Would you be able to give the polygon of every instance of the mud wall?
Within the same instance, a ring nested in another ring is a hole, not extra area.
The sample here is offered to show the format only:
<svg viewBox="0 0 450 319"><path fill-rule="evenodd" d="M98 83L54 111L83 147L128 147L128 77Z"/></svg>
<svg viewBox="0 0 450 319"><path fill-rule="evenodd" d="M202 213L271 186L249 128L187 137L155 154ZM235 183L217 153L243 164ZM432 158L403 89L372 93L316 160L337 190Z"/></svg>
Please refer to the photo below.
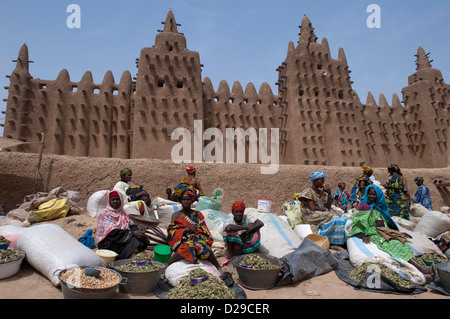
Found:
<svg viewBox="0 0 450 319"><path fill-rule="evenodd" d="M328 174L327 183L333 190L337 189L337 183L343 180L346 184L349 192L355 180L361 173L361 168L345 167L329 167L297 165L281 165L277 174L269 175L261 175L259 164L230 164L200 163L195 165L198 169L198 177L207 196L210 196L214 188L221 187L224 191L222 211L229 213L232 203L237 200L242 200L250 207L257 207L257 200L261 197L273 199L272 213L282 214L281 204L292 199L292 195L310 186L309 174L315 170L323 171ZM133 170L133 182L146 188L152 197L166 197L165 193L166 187L174 187L185 174L186 164L175 164L170 161L141 159L121 159L77 157L43 154L41 165L36 192L48 191L59 186L80 192L82 205L86 205L90 195L99 190L111 189L119 179L119 171L127 166ZM8 211L23 201L24 196L33 193L38 162L38 155L15 152L0 152L0 177L2 181L0 188L0 199L7 207ZM413 181L416 176L423 176L430 189L435 209L439 209L444 205L450 206L450 193L448 187L440 190L433 184L433 180L450 181L450 169L402 169L412 193L418 188ZM374 168L374 177L383 183L388 177L387 168Z"/></svg>

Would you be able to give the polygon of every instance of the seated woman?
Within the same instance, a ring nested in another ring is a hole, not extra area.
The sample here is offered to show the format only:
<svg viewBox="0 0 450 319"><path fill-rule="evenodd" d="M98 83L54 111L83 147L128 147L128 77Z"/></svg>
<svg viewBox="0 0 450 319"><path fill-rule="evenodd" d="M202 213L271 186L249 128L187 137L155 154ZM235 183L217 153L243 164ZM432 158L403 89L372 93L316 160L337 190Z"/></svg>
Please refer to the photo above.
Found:
<svg viewBox="0 0 450 319"><path fill-rule="evenodd" d="M130 168L126 168L120 171L120 176L121 180L115 184L114 189L115 190L120 192L125 200L125 204L136 209L141 215L146 216L152 216L151 201L149 194L141 186L139 187L131 182L132 176L132 172Z"/></svg>
<svg viewBox="0 0 450 319"><path fill-rule="evenodd" d="M414 180L418 188L415 194L412 198L412 203L416 203L420 204L425 207L429 210L431 211L433 210L432 205L432 201L429 189L428 187L423 185L424 181L424 177L416 177Z"/></svg>
<svg viewBox="0 0 450 319"><path fill-rule="evenodd" d="M358 211L349 218L349 224L346 230L349 237L355 236L359 238L366 244L373 242L381 250L396 258L399 258L408 262L414 266L425 275L427 281L433 279L433 269L422 266L415 260L413 250L407 242L407 238L410 238L409 234L400 232L397 226L390 216L388 207L382 190L377 185L369 185L357 209Z"/></svg>
<svg viewBox="0 0 450 319"><path fill-rule="evenodd" d="M245 205L242 201L237 201L232 206L232 212L233 218L226 220L224 226L223 239L225 243L225 247L226 259L222 266L226 264L233 257L237 255L247 254L258 251L260 246L260 234L259 230L265 225L261 220L244 215Z"/></svg>
<svg viewBox="0 0 450 319"><path fill-rule="evenodd" d="M188 177L183 177L178 185L173 189L167 188L166 191L169 200L179 201L182 193L188 188L194 188L196 196L196 201L200 196L204 196L204 193L200 184L200 181L196 178L196 174L197 170L194 166L186 167L186 172L188 173Z"/></svg>
<svg viewBox="0 0 450 319"><path fill-rule="evenodd" d="M135 225L133 223L123 209L124 203L121 193L112 189L107 195L107 207L100 212L97 217L97 231L96 233L97 245L99 249L106 249L114 251L118 254L118 259L126 259L130 257L135 253L145 250L149 246L149 241L143 232Z"/></svg>
<svg viewBox="0 0 450 319"><path fill-rule="evenodd" d="M313 172L310 178L312 182L312 186L299 194L299 199L301 203L302 219L305 224L309 224L313 232L317 234L328 238L331 245L344 245L346 240L344 227L347 220L346 216L340 213L332 207L332 199L330 187L325 186L325 174L320 172Z"/></svg>
<svg viewBox="0 0 450 319"><path fill-rule="evenodd" d="M182 206L182 210L172 215L172 220L167 229L167 241L173 252L171 257L168 262L169 265L174 262L184 259L193 264L198 264L200 260L207 260L213 264L219 271L221 268L212 250L213 238L206 224L203 214L199 211L192 210L191 206L196 196L193 189L191 188L184 191L181 196L180 202Z"/></svg>

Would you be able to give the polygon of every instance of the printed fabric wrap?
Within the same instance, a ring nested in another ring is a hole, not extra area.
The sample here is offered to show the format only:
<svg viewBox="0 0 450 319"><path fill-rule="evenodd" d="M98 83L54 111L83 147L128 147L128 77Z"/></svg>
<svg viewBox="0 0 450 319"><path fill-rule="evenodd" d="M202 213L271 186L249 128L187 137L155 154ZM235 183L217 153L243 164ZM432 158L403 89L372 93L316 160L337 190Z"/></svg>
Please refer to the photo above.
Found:
<svg viewBox="0 0 450 319"><path fill-rule="evenodd" d="M198 264L200 260L208 258L211 252L211 247L213 243L213 238L206 224L203 214L199 211L194 210L188 215L184 214L183 216L172 221L169 225L167 230L168 232L167 241L173 252L176 252L189 262L194 264ZM194 234L185 235L184 230L195 224L199 226L198 231Z"/></svg>

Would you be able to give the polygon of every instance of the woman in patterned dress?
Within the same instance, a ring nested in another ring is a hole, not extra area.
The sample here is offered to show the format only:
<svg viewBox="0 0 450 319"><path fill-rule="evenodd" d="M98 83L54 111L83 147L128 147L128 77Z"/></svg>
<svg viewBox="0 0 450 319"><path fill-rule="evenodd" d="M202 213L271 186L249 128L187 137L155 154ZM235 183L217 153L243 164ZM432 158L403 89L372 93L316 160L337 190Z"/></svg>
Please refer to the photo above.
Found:
<svg viewBox="0 0 450 319"><path fill-rule="evenodd" d="M418 188L415 194L412 198L412 202L420 204L425 207L429 210L432 211L432 201L429 189L428 187L423 185L424 179L423 177L416 177L414 181L418 187Z"/></svg>
<svg viewBox="0 0 450 319"><path fill-rule="evenodd" d="M396 165L392 165L387 169L390 175L390 179L383 185L386 190L386 200L389 210L390 216L397 216L404 219L409 220L409 195L406 180L401 172L400 168Z"/></svg>
<svg viewBox="0 0 450 319"><path fill-rule="evenodd" d="M194 189L187 189L182 193L180 201L182 205L182 210L173 214L171 222L168 227L168 232L167 241L173 252L168 264L184 259L194 264L198 264L202 260L209 260L217 269L221 268L212 250L213 238L206 224L204 216L200 211L192 210L191 206L196 197Z"/></svg>
<svg viewBox="0 0 450 319"><path fill-rule="evenodd" d="M312 186L300 193L299 198L301 203L302 219L305 224L309 224L313 232L317 234L329 238L330 244L337 245L344 245L346 240L344 228L347 218L332 207L332 197L330 188L325 185L325 174L320 172L313 172L310 178L312 182Z"/></svg>

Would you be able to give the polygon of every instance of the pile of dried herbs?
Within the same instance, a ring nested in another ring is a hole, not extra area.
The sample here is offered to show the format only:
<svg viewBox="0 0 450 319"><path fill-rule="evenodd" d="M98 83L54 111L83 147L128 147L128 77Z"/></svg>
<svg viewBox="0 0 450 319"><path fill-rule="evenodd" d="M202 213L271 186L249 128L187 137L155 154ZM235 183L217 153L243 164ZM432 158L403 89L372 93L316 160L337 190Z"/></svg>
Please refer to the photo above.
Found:
<svg viewBox="0 0 450 319"><path fill-rule="evenodd" d="M415 285L411 281L402 277L398 274L384 265L375 263L364 263L361 265L353 269L349 272L349 277L353 280L360 282L366 280L366 272L369 267L375 267L371 269L380 269L381 275L397 284L398 285L404 288L411 288Z"/></svg>
<svg viewBox="0 0 450 319"><path fill-rule="evenodd" d="M445 263L449 261L448 258L441 256L435 253L425 253L421 255L421 258L417 258L418 261L421 265L426 266L427 266L425 262L422 260L424 259L430 262L435 263L435 262L440 263Z"/></svg>
<svg viewBox="0 0 450 319"><path fill-rule="evenodd" d="M277 265L273 264L269 261L258 255L253 254L249 254L242 259L239 265L244 267L246 266L253 269L266 269L264 270L273 269L281 268Z"/></svg>
<svg viewBox="0 0 450 319"><path fill-rule="evenodd" d="M132 261L119 265L113 267L120 271L131 272L149 272L158 270L165 267L163 265L154 263L150 263L143 265L134 265Z"/></svg>
<svg viewBox="0 0 450 319"><path fill-rule="evenodd" d="M152 251L143 251L138 253L132 257L132 260L137 261L149 261L153 260L154 256L154 255Z"/></svg>
<svg viewBox="0 0 450 319"><path fill-rule="evenodd" d="M235 299L236 296L233 290L227 287L223 281L212 275L200 268L195 268L189 272L189 275L181 281L179 285L171 289L167 296L168 299ZM209 278L205 281L195 285L191 284L191 278L200 278L206 276Z"/></svg>
<svg viewBox="0 0 450 319"><path fill-rule="evenodd" d="M0 235L0 245L9 245L10 243L10 241L4 237Z"/></svg>
<svg viewBox="0 0 450 319"><path fill-rule="evenodd" d="M25 252L23 250L17 249L1 249L0 252L0 263L5 263L13 261L21 258L25 256Z"/></svg>

